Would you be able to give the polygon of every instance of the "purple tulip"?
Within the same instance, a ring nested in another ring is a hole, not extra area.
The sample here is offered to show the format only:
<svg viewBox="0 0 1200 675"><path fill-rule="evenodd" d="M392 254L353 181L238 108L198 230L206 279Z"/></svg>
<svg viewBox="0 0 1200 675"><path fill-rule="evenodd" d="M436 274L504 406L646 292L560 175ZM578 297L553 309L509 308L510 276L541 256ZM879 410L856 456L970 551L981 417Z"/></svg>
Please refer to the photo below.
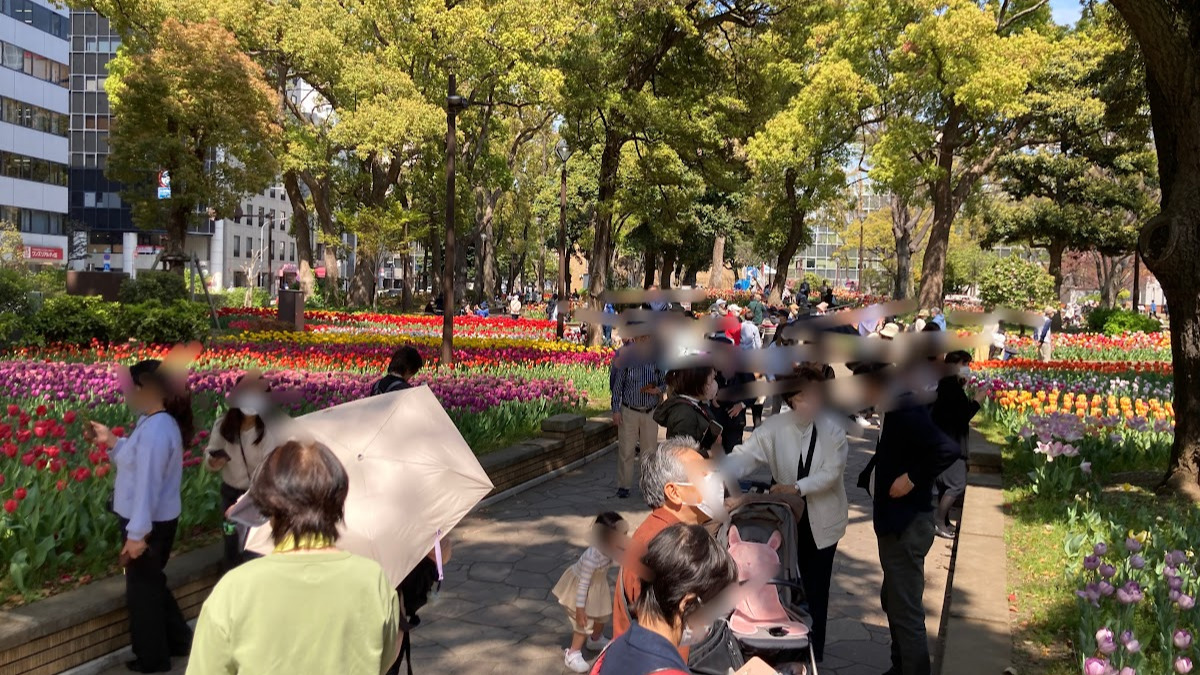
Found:
<svg viewBox="0 0 1200 675"><path fill-rule="evenodd" d="M1112 578L1116 572L1116 568L1112 565L1106 563L1100 565L1098 569L1101 576L1105 578Z"/></svg>
<svg viewBox="0 0 1200 675"><path fill-rule="evenodd" d="M1101 595L1106 597L1111 596L1115 592L1115 588L1112 584L1105 580L1101 580L1097 585L1099 591Z"/></svg>
<svg viewBox="0 0 1200 675"><path fill-rule="evenodd" d="M1129 561L1131 568L1140 570L1144 568L1145 564L1144 558L1139 554L1134 553L1130 558Z"/></svg>
<svg viewBox="0 0 1200 675"><path fill-rule="evenodd" d="M1166 554L1166 565L1170 567L1177 567L1187 561L1187 558L1186 554L1179 550L1175 550Z"/></svg>
<svg viewBox="0 0 1200 675"><path fill-rule="evenodd" d="M1084 665L1084 675L1111 675L1114 671L1106 659L1096 657L1092 657L1085 660Z"/></svg>
<svg viewBox="0 0 1200 675"><path fill-rule="evenodd" d="M1190 610L1195 607L1195 600L1192 596L1182 593L1176 601L1177 604L1180 609L1185 611Z"/></svg>
<svg viewBox="0 0 1200 675"><path fill-rule="evenodd" d="M1171 590L1179 591L1182 589L1183 581L1182 577L1178 576L1168 576L1168 588Z"/></svg>
<svg viewBox="0 0 1200 675"><path fill-rule="evenodd" d="M1142 546L1141 542L1131 537L1127 537L1125 541L1125 547L1127 551L1132 552L1136 552L1141 550Z"/></svg>
<svg viewBox="0 0 1200 675"><path fill-rule="evenodd" d="M1083 474L1088 475L1092 475L1092 463L1088 461L1085 461L1080 464L1080 469Z"/></svg>
<svg viewBox="0 0 1200 675"><path fill-rule="evenodd" d="M1193 664L1190 658L1185 656L1181 656L1175 659L1174 666L1175 672L1181 675L1185 675L1193 670Z"/></svg>
<svg viewBox="0 0 1200 675"><path fill-rule="evenodd" d="M1100 566L1100 561L1098 557L1094 555L1089 555L1084 558L1083 565L1084 569L1091 571L1096 569Z"/></svg>
<svg viewBox="0 0 1200 675"><path fill-rule="evenodd" d="M1116 590L1116 596L1119 603L1126 605L1136 604L1141 601L1144 596L1139 584L1135 581L1130 581Z"/></svg>
<svg viewBox="0 0 1200 675"><path fill-rule="evenodd" d="M1173 638L1173 642L1176 648L1180 650L1186 650L1191 646L1193 639L1191 633L1186 630L1181 629L1174 631Z"/></svg>
<svg viewBox="0 0 1200 675"><path fill-rule="evenodd" d="M1132 667L1126 666L1121 669L1118 675L1137 675L1136 671Z"/></svg>
<svg viewBox="0 0 1200 675"><path fill-rule="evenodd" d="M1112 630L1104 626L1096 632L1095 637L1097 643L1097 647L1100 652L1106 655L1110 655L1115 652L1117 648Z"/></svg>
<svg viewBox="0 0 1200 675"><path fill-rule="evenodd" d="M1105 542L1100 542L1094 545L1094 554L1097 556L1103 556L1107 554L1108 548Z"/></svg>

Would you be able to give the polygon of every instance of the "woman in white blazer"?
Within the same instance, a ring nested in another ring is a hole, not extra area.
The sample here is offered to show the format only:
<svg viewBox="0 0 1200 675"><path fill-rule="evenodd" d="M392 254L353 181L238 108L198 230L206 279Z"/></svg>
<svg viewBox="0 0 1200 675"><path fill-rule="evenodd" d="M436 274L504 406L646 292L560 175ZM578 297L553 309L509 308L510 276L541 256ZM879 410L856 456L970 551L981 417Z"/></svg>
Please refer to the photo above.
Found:
<svg viewBox="0 0 1200 675"><path fill-rule="evenodd" d="M800 366L791 375L777 377L783 401L792 409L768 418L744 443L734 448L722 465L727 473L741 478L764 466L769 467L775 484L771 493L801 495L806 501L805 515L798 526L798 560L805 592L813 619L811 642L816 660L822 660L827 620L830 582L837 543L844 536L848 521L848 503L844 482L848 448L845 431L824 414L823 372L809 366Z"/></svg>

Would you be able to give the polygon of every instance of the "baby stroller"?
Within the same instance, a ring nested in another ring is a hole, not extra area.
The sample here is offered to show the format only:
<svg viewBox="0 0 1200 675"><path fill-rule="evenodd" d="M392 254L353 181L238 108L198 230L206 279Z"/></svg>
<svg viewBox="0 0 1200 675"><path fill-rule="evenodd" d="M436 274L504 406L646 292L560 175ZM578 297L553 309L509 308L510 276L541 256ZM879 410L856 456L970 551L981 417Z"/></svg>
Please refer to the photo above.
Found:
<svg viewBox="0 0 1200 675"><path fill-rule="evenodd" d="M808 612L799 571L796 536L798 520L791 506L777 499L766 496L748 496L748 501L731 511L729 524L721 527L717 534L718 540L730 549L739 564L739 575L754 567L773 563L777 554L779 565L778 571L765 587L752 591L737 606L728 623L746 659L756 656L773 665L789 662L807 661L809 675L818 675L815 657L808 637L812 621Z"/></svg>

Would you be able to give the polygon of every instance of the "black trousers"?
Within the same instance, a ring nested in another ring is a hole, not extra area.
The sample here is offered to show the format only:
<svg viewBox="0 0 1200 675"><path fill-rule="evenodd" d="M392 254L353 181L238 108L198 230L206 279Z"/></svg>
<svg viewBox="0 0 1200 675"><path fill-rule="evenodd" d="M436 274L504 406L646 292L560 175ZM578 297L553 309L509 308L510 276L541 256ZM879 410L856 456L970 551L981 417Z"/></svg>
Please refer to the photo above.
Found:
<svg viewBox="0 0 1200 675"><path fill-rule="evenodd" d="M137 558L131 561L125 571L127 604L133 653L138 664L145 670L170 670L170 657L189 654L193 634L183 617L178 605L167 584L167 578L164 572L174 542L178 520L153 523L151 532L146 537L147 549ZM119 518L123 545L127 537L128 520Z"/></svg>
<svg viewBox="0 0 1200 675"><path fill-rule="evenodd" d="M229 571L244 561L241 538L237 528L231 521L223 520L223 547L225 571ZM220 488L220 502L222 515L246 492L222 482Z"/></svg>
<svg viewBox="0 0 1200 675"><path fill-rule="evenodd" d="M822 661L825 641L832 570L837 544L822 549L816 547L807 511L798 526L797 552L801 578L813 623L810 639L815 658Z"/></svg>
<svg viewBox="0 0 1200 675"><path fill-rule="evenodd" d="M878 535L879 555L884 576L880 596L882 608L888 619L891 641L892 668L887 672L902 675L931 675L931 664L925 625L925 612L923 597L925 582L924 561L934 539L934 524L932 513L920 513L901 533Z"/></svg>

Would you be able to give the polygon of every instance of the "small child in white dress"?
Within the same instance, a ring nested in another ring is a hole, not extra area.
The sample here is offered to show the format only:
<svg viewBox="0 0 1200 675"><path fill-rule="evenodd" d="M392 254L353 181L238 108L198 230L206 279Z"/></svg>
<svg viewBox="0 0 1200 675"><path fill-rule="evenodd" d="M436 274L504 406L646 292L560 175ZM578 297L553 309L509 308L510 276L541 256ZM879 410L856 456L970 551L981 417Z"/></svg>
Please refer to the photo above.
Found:
<svg viewBox="0 0 1200 675"><path fill-rule="evenodd" d="M607 572L615 559L619 559L627 546L629 527L627 522L616 512L603 512L595 519L590 545L577 561L565 571L552 592L565 609L573 632L571 646L564 652L564 663L572 672L587 673L590 665L583 657L581 650L585 644L591 651L601 651L608 643L601 633L612 614L613 591L608 581Z"/></svg>

